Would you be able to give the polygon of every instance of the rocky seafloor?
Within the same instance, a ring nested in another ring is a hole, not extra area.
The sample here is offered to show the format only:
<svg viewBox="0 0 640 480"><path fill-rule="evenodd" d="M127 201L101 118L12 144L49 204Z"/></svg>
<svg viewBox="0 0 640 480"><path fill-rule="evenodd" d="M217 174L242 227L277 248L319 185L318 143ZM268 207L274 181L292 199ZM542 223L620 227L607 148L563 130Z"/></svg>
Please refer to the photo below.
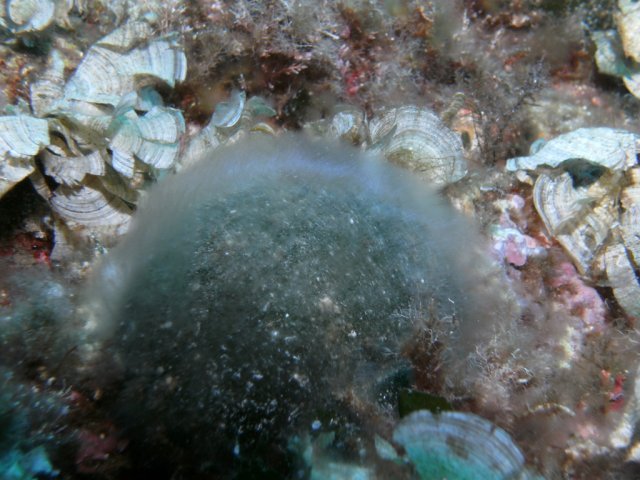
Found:
<svg viewBox="0 0 640 480"><path fill-rule="evenodd" d="M640 477L640 340L636 323L640 310L640 3L632 0L547 1L543 0L367 1L328 2L12 0L0 8L0 479L84 478L524 479L631 479Z"/></svg>

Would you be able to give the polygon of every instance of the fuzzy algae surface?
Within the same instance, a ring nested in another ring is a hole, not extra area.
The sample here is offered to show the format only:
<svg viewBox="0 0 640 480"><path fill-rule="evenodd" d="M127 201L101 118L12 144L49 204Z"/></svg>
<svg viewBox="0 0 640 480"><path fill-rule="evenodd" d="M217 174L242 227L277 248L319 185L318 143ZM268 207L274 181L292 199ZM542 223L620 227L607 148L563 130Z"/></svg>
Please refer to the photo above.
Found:
<svg viewBox="0 0 640 480"><path fill-rule="evenodd" d="M478 322L478 311L471 315L472 302L461 273L465 247L473 232L441 199L411 175L378 159L333 144L311 143L293 136L278 140L255 140L205 156L197 165L163 182L151 192L123 243L110 254L99 271L94 294L102 300L103 334L109 336L128 373L116 409L136 448L146 449L153 465L189 463L193 468L223 472L233 467L288 473L286 438L307 429L316 419L348 438L360 429L356 405L368 402L381 413L386 407L371 395L376 377L401 367L400 347L411 335L417 320L405 312L427 309L442 319Z"/></svg>

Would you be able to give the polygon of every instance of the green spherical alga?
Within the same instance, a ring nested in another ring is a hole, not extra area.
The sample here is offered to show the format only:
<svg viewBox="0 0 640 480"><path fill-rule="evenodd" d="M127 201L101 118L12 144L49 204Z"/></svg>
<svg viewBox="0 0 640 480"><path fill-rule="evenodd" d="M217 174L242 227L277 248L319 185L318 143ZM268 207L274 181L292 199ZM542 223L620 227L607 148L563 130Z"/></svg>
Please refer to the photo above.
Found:
<svg viewBox="0 0 640 480"><path fill-rule="evenodd" d="M414 318L407 311L428 308L442 318L462 317L471 310L460 274L460 261L472 231L447 204L411 174L380 159L336 144L313 143L292 135L279 139L250 140L211 153L194 166L164 181L150 192L125 240L106 259L95 281L109 338L126 371L117 403L117 417L132 440L132 448L146 449L149 464L169 469L188 464L192 469L234 479L230 471L249 464L261 471L288 476L287 438L314 425L341 431L357 430L357 415L344 408L346 399L368 388L378 374L401 365L400 346L412 335Z"/></svg>

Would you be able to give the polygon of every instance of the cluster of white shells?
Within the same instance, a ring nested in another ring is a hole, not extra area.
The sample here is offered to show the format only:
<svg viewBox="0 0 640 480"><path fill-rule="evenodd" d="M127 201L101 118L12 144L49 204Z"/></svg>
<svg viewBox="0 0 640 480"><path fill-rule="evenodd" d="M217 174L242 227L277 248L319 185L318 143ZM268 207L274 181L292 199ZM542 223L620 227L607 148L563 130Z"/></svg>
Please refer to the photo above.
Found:
<svg viewBox="0 0 640 480"><path fill-rule="evenodd" d="M70 77L64 80L65 63L61 52L52 48L45 71L31 86L31 110L0 118L0 195L28 176L57 215L56 246L71 244L74 233L107 245L126 231L135 204L147 183L161 175L163 171L185 167L219 144L233 142L252 132L275 135L272 125L256 122L256 118L272 117L277 113L260 97L246 98L245 92L234 90L227 101L218 104L208 125L189 138L181 110L164 106L161 97L153 87L161 83L172 87L186 77L186 57L176 39L154 37L151 21L144 19L126 23L93 45ZM456 181L466 175L466 163L460 138L443 124L436 114L425 108L404 106L385 110L367 121L363 112L352 107L340 109L325 123L323 134L353 143L381 153L390 161L418 172L430 182L440 186ZM51 177L58 185L51 191L43 175ZM43 170L37 168L36 155L40 158ZM54 250L54 257L66 253Z"/></svg>
<svg viewBox="0 0 640 480"><path fill-rule="evenodd" d="M38 190L50 203L59 220L72 231L89 234L99 241L122 234L126 230L132 211L130 204L135 202L145 176L155 175L157 169L170 168L177 160L181 138L186 130L181 111L163 106L161 97L151 86L162 83L172 86L186 77L186 57L181 47L173 38L154 38L152 25L146 20L127 23L92 46L69 79L65 81L63 54L52 48L45 72L31 87L30 113L25 106L16 115L0 117L2 150L0 194L29 175ZM59 184L51 191L42 174L52 177ZM34 157L39 153L44 171L38 170ZM57 241L64 235L63 230L58 230Z"/></svg>
<svg viewBox="0 0 640 480"><path fill-rule="evenodd" d="M50 52L45 69L30 86L30 105L17 105L8 109L11 115L0 117L0 197L28 176L39 193L49 202L55 215L55 248L52 257L62 257L69 253L65 246L74 244L77 239L89 239L101 245L112 243L127 230L134 206L147 184L177 167L181 158L197 158L205 151L219 144L221 140L237 133L243 114L271 116L276 113L262 99L255 97L246 102L244 92L234 91L229 101L218 104L209 125L190 139L181 110L164 106L162 97L154 88L159 85L171 87L185 79L187 71L186 57L182 47L173 36L157 36L154 15L146 14L123 24L91 46L71 75L65 79L66 60L64 52L54 47ZM6 24L16 23L17 2L9 2L1 17ZM50 25L48 21L38 23L40 31ZM55 186L45 180L45 175L54 180ZM36 3L22 0L22 6Z"/></svg>
<svg viewBox="0 0 640 480"><path fill-rule="evenodd" d="M145 14L151 13L155 15L161 13L166 6L171 6L176 1L172 0L156 4L148 1L138 2L127 0L6 0L0 4L0 27L16 36L25 36L39 33L55 26L68 30L74 30L73 14L86 15L90 10L106 12L119 24L126 18L138 18Z"/></svg>
<svg viewBox="0 0 640 480"><path fill-rule="evenodd" d="M583 128L560 136L545 144L531 156L511 159L507 164L507 170L533 172L536 177L534 185L534 204L549 233L562 245L581 274L605 286L611 287L619 304L631 316L640 317L640 285L638 281L640 254L640 166L637 159L640 152L640 136L627 131L605 128ZM586 181L579 181L581 175L586 176Z"/></svg>
<svg viewBox="0 0 640 480"><path fill-rule="evenodd" d="M234 90L227 101L218 104L209 123L202 130L186 125L181 110L164 105L162 97L155 89L158 85L173 87L187 75L186 55L176 37L158 34L156 13L129 12L127 21L92 45L77 66L69 62L67 50L55 41L49 53L45 67L30 85L30 104L6 108L10 114L0 118L0 197L18 183L29 177L39 193L49 202L55 215L55 241L54 258L67 255L62 245L73 245L76 239L88 239L100 245L111 244L126 231L135 205L148 184L170 171L186 167L220 144L233 142L252 132L275 135L274 125L256 120L276 116L276 111L261 97L247 98L244 91ZM322 136L337 138L382 154L390 161L417 172L431 183L444 186L465 176L467 168L461 141L431 110L414 106L383 109L370 119L359 109L352 107L338 108L332 117L321 122ZM69 28L68 14L82 3L69 0L13 0L5 3L0 11L0 26L15 36L27 33L35 35L54 25ZM118 19L119 1L108 7Z"/></svg>

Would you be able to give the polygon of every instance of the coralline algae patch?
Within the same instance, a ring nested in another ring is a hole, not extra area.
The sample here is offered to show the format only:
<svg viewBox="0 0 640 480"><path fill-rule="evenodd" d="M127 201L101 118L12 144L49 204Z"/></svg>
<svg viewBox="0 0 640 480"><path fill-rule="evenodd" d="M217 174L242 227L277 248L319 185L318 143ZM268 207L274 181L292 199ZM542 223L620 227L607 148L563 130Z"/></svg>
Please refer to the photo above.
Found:
<svg viewBox="0 0 640 480"><path fill-rule="evenodd" d="M540 241L532 237L521 232L517 224L509 217L509 211L513 211L517 212L523 209L525 201L520 195L511 195L506 198L495 202L495 206L501 208L502 212L499 219L499 223L491 227L490 234L493 241L492 246L498 260L503 260L516 267L522 267L526 263L528 258L538 256L544 255L545 250Z"/></svg>
<svg viewBox="0 0 640 480"><path fill-rule="evenodd" d="M185 465L222 474L228 469L288 473L275 459L287 456L287 439L315 422L337 432L340 442L357 442L362 430L376 427L357 419L364 405L382 418L390 414L394 406L375 401L375 379L407 367L398 352L420 320L401 314L428 304L435 319L453 318L468 329L494 328L493 312L484 312L467 288L473 274L463 253L463 242L474 236L469 226L410 174L383 162L334 145L306 143L292 136L277 141L261 140L218 152L152 190L124 242L107 257L96 278L95 299L102 304L100 322L110 323L108 342L114 355L124 362L125 378L115 411L132 441L131 448L154 458L155 467ZM462 358L466 354L451 341L449 352Z"/></svg>

